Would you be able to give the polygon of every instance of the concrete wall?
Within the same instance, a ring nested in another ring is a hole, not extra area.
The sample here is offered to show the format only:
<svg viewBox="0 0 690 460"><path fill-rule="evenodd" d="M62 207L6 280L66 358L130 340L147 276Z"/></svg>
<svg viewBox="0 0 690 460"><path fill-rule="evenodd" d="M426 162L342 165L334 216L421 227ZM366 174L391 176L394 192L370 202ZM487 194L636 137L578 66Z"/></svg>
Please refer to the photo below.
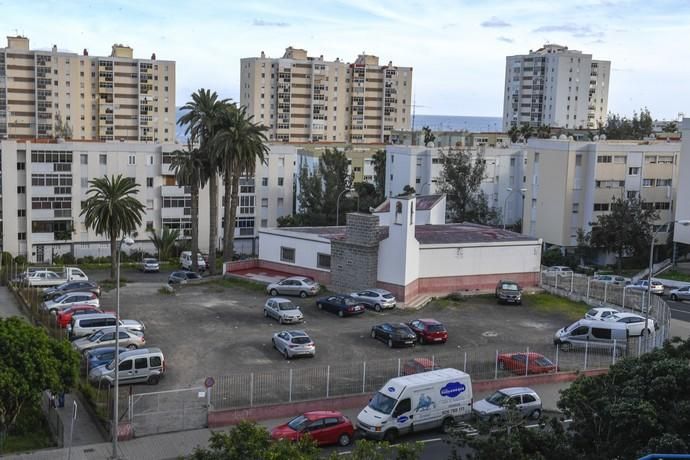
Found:
<svg viewBox="0 0 690 460"><path fill-rule="evenodd" d="M331 245L331 288L343 292L354 291L376 285L377 279L378 258L379 252L378 226L379 218L373 215L358 213L348 213L347 218L346 240L332 240Z"/></svg>
<svg viewBox="0 0 690 460"><path fill-rule="evenodd" d="M259 257L262 261L278 263L287 267L291 266L298 270L303 268L312 270L329 272L329 269L322 269L317 266L317 253L331 254L331 241L313 234L284 231L277 229L268 230L260 231ZM281 259L281 246L295 249L295 259L294 263L289 262Z"/></svg>
<svg viewBox="0 0 690 460"><path fill-rule="evenodd" d="M683 198L676 201L676 209L675 220L683 220L690 219L690 189L690 118L685 118L681 125L683 136L682 147L680 155L677 191L677 196ZM676 225L674 235L674 241L687 244L690 244L690 226Z"/></svg>

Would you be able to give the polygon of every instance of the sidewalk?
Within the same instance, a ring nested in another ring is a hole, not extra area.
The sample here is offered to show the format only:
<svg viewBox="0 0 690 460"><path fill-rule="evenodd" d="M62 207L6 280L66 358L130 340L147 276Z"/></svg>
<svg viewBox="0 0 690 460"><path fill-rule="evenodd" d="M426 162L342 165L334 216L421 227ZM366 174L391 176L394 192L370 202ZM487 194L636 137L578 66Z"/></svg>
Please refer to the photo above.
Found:
<svg viewBox="0 0 690 460"><path fill-rule="evenodd" d="M148 436L118 443L121 456L126 459L173 459L190 455L197 446L207 447L212 431L208 429L200 429L187 431ZM72 447L71 458L75 460L98 460L110 457L112 450L112 443L98 443ZM559 398L559 390L566 388L570 384L550 384L536 385L532 387L541 397L544 410L552 411L557 410L556 405ZM15 455L4 457L9 460L42 460L67 459L68 448L46 450L30 453ZM269 429L287 421L289 417L284 419L268 420L259 423ZM360 409L350 409L342 412L352 420L356 419ZM477 393L473 396L475 400L483 398L490 394L484 393Z"/></svg>
<svg viewBox="0 0 690 460"><path fill-rule="evenodd" d="M25 317L18 304L14 296L7 286L0 286L0 318L4 318L14 316Z"/></svg>

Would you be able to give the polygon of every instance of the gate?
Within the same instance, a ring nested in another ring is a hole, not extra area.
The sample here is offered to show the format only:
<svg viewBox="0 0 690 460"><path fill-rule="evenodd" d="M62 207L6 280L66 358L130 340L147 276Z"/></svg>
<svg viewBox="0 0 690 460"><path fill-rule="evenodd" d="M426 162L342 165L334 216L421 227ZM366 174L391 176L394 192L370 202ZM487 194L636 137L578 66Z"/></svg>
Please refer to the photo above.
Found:
<svg viewBox="0 0 690 460"><path fill-rule="evenodd" d="M135 437L144 436L153 434L203 428L207 427L208 404L209 393L204 387L192 388L135 394L130 394L128 400L128 418L131 424Z"/></svg>

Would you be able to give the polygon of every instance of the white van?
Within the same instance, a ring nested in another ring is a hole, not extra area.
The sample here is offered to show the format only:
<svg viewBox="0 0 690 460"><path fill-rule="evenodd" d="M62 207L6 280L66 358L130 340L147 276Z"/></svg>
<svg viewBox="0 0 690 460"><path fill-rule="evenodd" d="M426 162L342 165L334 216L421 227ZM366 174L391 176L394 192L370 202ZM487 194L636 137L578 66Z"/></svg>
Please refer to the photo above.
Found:
<svg viewBox="0 0 690 460"><path fill-rule="evenodd" d="M567 351L576 348L602 348L611 350L614 346L619 351L627 347L628 332L626 324L613 321L604 321L583 319L575 322L569 326L559 329L554 335L554 344L560 346L563 351Z"/></svg>
<svg viewBox="0 0 690 460"><path fill-rule="evenodd" d="M469 418L472 412L473 397L471 379L467 373L451 368L445 368L391 379L374 395L367 406L358 414L356 425L365 437L392 441L402 434L441 427L445 433L459 420Z"/></svg>
<svg viewBox="0 0 690 460"><path fill-rule="evenodd" d="M180 256L179 262L182 268L188 270L192 270L192 255L191 251L183 251ZM197 252L197 259L198 269L200 273L206 270L206 264L205 260L201 254Z"/></svg>

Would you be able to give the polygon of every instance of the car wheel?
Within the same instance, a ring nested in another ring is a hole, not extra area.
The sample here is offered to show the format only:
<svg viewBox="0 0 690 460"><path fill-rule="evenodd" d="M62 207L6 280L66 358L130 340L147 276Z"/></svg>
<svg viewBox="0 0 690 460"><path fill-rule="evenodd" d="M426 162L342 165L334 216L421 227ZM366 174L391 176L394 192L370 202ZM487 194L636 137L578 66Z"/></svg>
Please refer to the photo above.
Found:
<svg viewBox="0 0 690 460"><path fill-rule="evenodd" d="M158 384L159 380L159 376L157 375L153 375L148 378L147 383L150 385L154 385Z"/></svg>
<svg viewBox="0 0 690 460"><path fill-rule="evenodd" d="M300 296L301 298L305 298L307 297L307 293L304 291L300 291L299 297Z"/></svg>
<svg viewBox="0 0 690 460"><path fill-rule="evenodd" d="M392 339L389 338L387 343L389 348L393 348L393 343Z"/></svg>
<svg viewBox="0 0 690 460"><path fill-rule="evenodd" d="M268 315L268 311L266 310L263 311L264 317L266 317L267 319Z"/></svg>
<svg viewBox="0 0 690 460"><path fill-rule="evenodd" d="M446 434L450 433L455 425L455 422L453 418L449 417L448 417L444 419L442 423L441 428L442 433Z"/></svg>
<svg viewBox="0 0 690 460"><path fill-rule="evenodd" d="M540 409L536 409L530 414L530 418L534 420L538 420L541 416L541 411Z"/></svg>
<svg viewBox="0 0 690 460"><path fill-rule="evenodd" d="M137 346L133 344L131 344L127 346L127 349L132 350L138 349L137 348Z"/></svg>
<svg viewBox="0 0 690 460"><path fill-rule="evenodd" d="M339 310L338 312L338 316L342 318L343 316L344 318L344 314L343 310Z"/></svg>
<svg viewBox="0 0 690 460"><path fill-rule="evenodd" d="M284 357L287 361L288 360L290 359L290 356L286 348L285 350L284 348L283 353Z"/></svg>
<svg viewBox="0 0 690 460"><path fill-rule="evenodd" d="M672 294L670 297L672 301L677 301L678 299L678 298L676 294Z"/></svg>
<svg viewBox="0 0 690 460"><path fill-rule="evenodd" d="M375 339L376 337L376 333L373 329L371 332L371 338Z"/></svg>
<svg viewBox="0 0 690 460"><path fill-rule="evenodd" d="M396 428L391 428L384 433L384 435L383 439L388 442L391 443L397 440L398 436L398 432Z"/></svg>
<svg viewBox="0 0 690 460"><path fill-rule="evenodd" d="M349 445L351 442L351 437L348 433L343 433L339 436L338 440L338 444L343 447Z"/></svg>
<svg viewBox="0 0 690 460"><path fill-rule="evenodd" d="M374 308L376 312L381 312L382 309L380 304L376 304L375 303Z"/></svg>
<svg viewBox="0 0 690 460"><path fill-rule="evenodd" d="M51 309L49 310L50 314L55 315L57 315L57 311L59 310L56 309Z"/></svg>
<svg viewBox="0 0 690 460"><path fill-rule="evenodd" d="M271 289L270 291L270 295L272 296L276 296L278 295L278 291L275 289Z"/></svg>
<svg viewBox="0 0 690 460"><path fill-rule="evenodd" d="M277 349L276 344L274 339L272 339L272 347L275 349Z"/></svg>

